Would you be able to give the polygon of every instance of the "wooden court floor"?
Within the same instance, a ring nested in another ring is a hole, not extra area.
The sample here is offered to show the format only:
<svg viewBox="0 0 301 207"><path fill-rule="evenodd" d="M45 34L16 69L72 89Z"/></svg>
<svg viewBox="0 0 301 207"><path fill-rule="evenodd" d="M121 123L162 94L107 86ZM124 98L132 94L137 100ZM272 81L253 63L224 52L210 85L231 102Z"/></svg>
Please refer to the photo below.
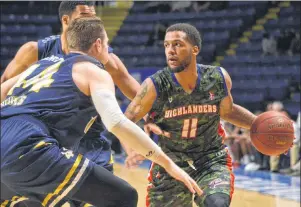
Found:
<svg viewBox="0 0 301 207"><path fill-rule="evenodd" d="M231 207L300 207L300 203L293 201L288 200L277 197L262 194L255 192L238 189L235 189L231 205ZM146 188L147 182L147 170L142 168L135 169L129 170L122 165L115 163L114 174L129 182L132 186L136 188L139 194L139 200L138 207L145 207Z"/></svg>

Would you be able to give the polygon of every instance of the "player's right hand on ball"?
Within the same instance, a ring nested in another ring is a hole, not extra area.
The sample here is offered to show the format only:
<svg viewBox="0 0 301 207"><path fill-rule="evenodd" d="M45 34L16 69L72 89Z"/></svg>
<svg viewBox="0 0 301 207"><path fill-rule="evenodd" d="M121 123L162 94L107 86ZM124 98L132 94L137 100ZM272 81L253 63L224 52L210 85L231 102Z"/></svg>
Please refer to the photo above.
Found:
<svg viewBox="0 0 301 207"><path fill-rule="evenodd" d="M203 192L195 181L183 170L174 163L172 163L167 167L165 167L165 169L169 175L170 175L175 178L175 179L184 183L191 192L191 193L195 194L196 192L200 197L203 193Z"/></svg>

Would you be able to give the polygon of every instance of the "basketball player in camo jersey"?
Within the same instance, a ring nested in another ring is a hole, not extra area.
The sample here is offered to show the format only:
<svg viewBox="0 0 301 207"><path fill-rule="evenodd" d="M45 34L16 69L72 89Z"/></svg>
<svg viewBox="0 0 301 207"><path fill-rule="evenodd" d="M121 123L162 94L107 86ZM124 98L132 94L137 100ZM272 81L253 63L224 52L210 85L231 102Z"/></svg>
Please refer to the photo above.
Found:
<svg viewBox="0 0 301 207"><path fill-rule="evenodd" d="M140 91L131 103L125 113L128 118L136 123L149 112L151 120L160 127L162 131L158 143L162 150L195 179L204 192L202 196L195 197L193 202L202 207L229 207L234 188L234 176L232 172L231 159L225 146L221 135L218 131L220 118L242 128L250 129L252 122L257 117L246 109L234 104L230 91L232 86L231 79L225 69L213 66L197 64L196 59L201 47L201 37L196 28L188 24L174 24L167 29L164 44L166 57L168 66L145 80L141 87ZM192 207L193 196L183 185L168 175L164 169L153 162L150 170L148 180L149 180L147 202L147 206L156 207L173 207L177 206L186 207ZM133 167L143 159L133 151L127 159L126 163L128 167Z"/></svg>

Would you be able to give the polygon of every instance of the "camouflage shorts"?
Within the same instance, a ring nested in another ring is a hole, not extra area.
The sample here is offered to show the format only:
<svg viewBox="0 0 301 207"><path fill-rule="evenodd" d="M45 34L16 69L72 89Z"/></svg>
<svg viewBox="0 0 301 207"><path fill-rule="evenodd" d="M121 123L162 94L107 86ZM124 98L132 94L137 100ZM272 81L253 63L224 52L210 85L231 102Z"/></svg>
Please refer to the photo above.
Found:
<svg viewBox="0 0 301 207"><path fill-rule="evenodd" d="M194 179L195 179L203 191L203 195L193 197L189 190L187 189L185 185L174 179L170 176L166 172L163 168L158 165L153 163L151 167L148 179L149 181L148 190L147 188L148 194L146 200L146 206L151 207L192 207L193 199L197 206L202 207L209 207L204 205L204 202L207 196L216 193L224 193L230 196L230 200L234 190L234 176L232 172L231 162L230 158L226 158L227 160L226 162L216 163L205 169L199 169L195 170L186 163L178 164L180 166Z"/></svg>

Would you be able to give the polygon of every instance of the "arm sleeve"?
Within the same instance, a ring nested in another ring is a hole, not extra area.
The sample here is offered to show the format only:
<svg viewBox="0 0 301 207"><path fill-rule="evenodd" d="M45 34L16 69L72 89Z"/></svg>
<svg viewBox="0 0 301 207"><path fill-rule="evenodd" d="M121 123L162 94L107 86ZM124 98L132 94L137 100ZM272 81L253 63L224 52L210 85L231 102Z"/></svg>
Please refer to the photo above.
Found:
<svg viewBox="0 0 301 207"><path fill-rule="evenodd" d="M107 129L120 139L123 142L127 143L129 147L130 147L145 157L154 161L162 151L146 134L143 130L124 116L112 91L105 89L99 89L96 91L92 92L92 99L97 110L101 117L103 122Z"/></svg>

